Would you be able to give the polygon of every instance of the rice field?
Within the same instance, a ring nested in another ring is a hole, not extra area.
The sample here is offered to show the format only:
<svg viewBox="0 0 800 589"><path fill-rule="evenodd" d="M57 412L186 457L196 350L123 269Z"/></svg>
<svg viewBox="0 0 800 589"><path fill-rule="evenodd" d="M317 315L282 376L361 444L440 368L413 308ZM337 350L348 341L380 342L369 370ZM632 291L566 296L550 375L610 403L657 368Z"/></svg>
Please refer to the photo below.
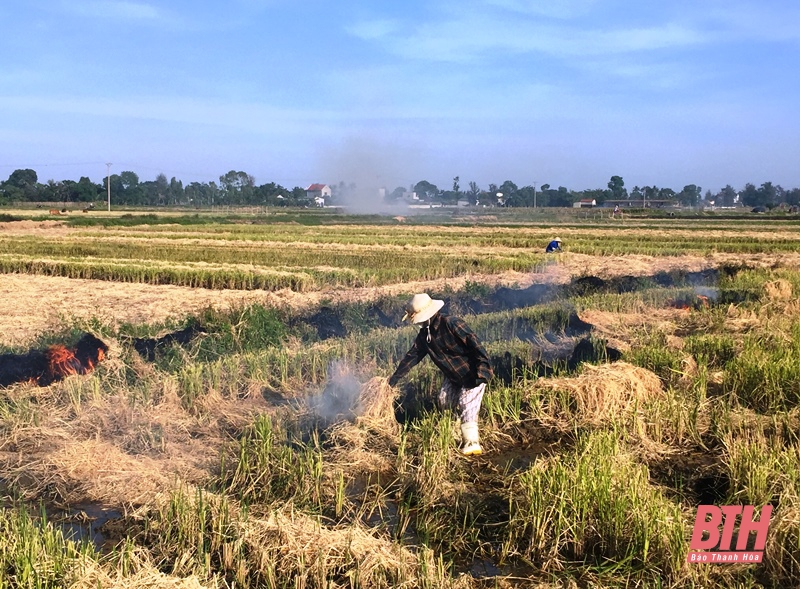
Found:
<svg viewBox="0 0 800 589"><path fill-rule="evenodd" d="M0 354L20 354L55 343L71 346L87 331L109 344L108 354L91 374L74 374L44 388L25 381L0 389L0 587L426 587L788 587L800 580L800 302L800 220L786 218L609 218L601 213L442 215L398 220L300 212L287 215L101 215L47 224L35 217L0 224L0 279L30 280L45 298L48 287L69 290L62 281L126 291L136 284L177 297L199 290L220 297L242 290L249 298L221 306L189 305L165 318L153 310L126 321L124 295L102 316L70 315L69 291L58 313L66 319L24 341L3 333ZM440 377L432 364L423 361L396 390L385 383L417 332L400 323L403 303L422 286L478 332L496 368L480 413L483 456L461 457L457 418L433 408ZM698 505L774 505L763 563L730 565L685 563ZM566 251L545 257L544 245L558 234ZM40 309L19 305L4 312L23 309L32 323Z"/></svg>

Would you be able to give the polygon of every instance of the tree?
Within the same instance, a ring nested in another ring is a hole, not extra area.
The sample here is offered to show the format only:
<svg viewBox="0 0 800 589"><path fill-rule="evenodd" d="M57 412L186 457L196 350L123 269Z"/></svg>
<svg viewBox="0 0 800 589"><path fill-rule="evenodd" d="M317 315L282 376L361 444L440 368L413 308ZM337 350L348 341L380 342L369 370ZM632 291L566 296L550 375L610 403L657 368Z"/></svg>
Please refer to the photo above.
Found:
<svg viewBox="0 0 800 589"><path fill-rule="evenodd" d="M31 169L18 169L13 171L5 183L8 185L23 189L29 186L35 186L38 181L37 173Z"/></svg>
<svg viewBox="0 0 800 589"><path fill-rule="evenodd" d="M541 186L541 190L537 198L539 206L556 207L571 207L578 197L566 188L562 186L557 189L551 189L550 185L546 183Z"/></svg>
<svg viewBox="0 0 800 589"><path fill-rule="evenodd" d="M504 198L514 195L518 190L518 186L513 182L509 180L505 180L499 188L499 192L503 192Z"/></svg>
<svg viewBox="0 0 800 589"><path fill-rule="evenodd" d="M657 197L661 200L671 200L675 199L676 195L675 191L670 188L660 188Z"/></svg>
<svg viewBox="0 0 800 589"><path fill-rule="evenodd" d="M459 199L461 194L459 180L459 176L453 177L453 186L451 191L443 191L440 195L442 202L453 204L457 203Z"/></svg>
<svg viewBox="0 0 800 589"><path fill-rule="evenodd" d="M223 176L220 176L220 187L226 204L253 204L255 195L254 191L255 181L254 177L242 171L236 171L232 170Z"/></svg>
<svg viewBox="0 0 800 589"><path fill-rule="evenodd" d="M545 183L540 186L538 197L537 195L537 206L542 207L546 207L550 206L550 184Z"/></svg>
<svg viewBox="0 0 800 589"><path fill-rule="evenodd" d="M142 189L138 175L134 172L130 171L124 171L114 178L112 185L115 189L114 200L122 204L135 205L146 204L144 191Z"/></svg>
<svg viewBox="0 0 800 589"><path fill-rule="evenodd" d="M532 207L534 203L535 186L528 185L518 189L516 194L515 201L519 203L518 206L516 203L514 206Z"/></svg>
<svg viewBox="0 0 800 589"><path fill-rule="evenodd" d="M390 193L386 193L385 200L390 203L396 202L402 199L405 193L406 189L402 186L398 186Z"/></svg>
<svg viewBox="0 0 800 589"><path fill-rule="evenodd" d="M572 207L575 200L574 196L566 187L560 186L557 191L548 191L552 193L549 197L550 206L559 207Z"/></svg>
<svg viewBox="0 0 800 589"><path fill-rule="evenodd" d="M498 192L502 193L502 199L505 206L524 206L520 202L518 194L518 188L516 184L509 180L507 180L498 188Z"/></svg>
<svg viewBox="0 0 800 589"><path fill-rule="evenodd" d="M429 201L439 195L439 189L433 184L425 180L423 180L414 185L414 190L420 199L428 200Z"/></svg>
<svg viewBox="0 0 800 589"><path fill-rule="evenodd" d="M729 185L727 185L722 189L713 197L715 201L718 206L731 207L735 206L736 203L737 193L735 189Z"/></svg>
<svg viewBox="0 0 800 589"><path fill-rule="evenodd" d="M643 199L646 201L642 204L647 207L647 199L651 201L657 198L659 190L654 184L652 187L644 186L642 189Z"/></svg>
<svg viewBox="0 0 800 589"><path fill-rule="evenodd" d="M772 182L764 182L758 190L759 200L763 206L772 207L777 205L781 199L779 193L783 192L782 188L773 186Z"/></svg>
<svg viewBox="0 0 800 589"><path fill-rule="evenodd" d="M468 185L469 187L467 194L469 198L470 204L478 204L481 191L478 185L475 181L470 181Z"/></svg>
<svg viewBox="0 0 800 589"><path fill-rule="evenodd" d="M31 169L18 169L13 171L7 180L0 185L0 189L5 197L11 201L19 200L22 201L33 201L37 200L39 189L38 184L38 178L36 172Z"/></svg>
<svg viewBox="0 0 800 589"><path fill-rule="evenodd" d="M157 202L157 204L161 205L165 205L167 203L169 188L169 184L166 177L164 173L159 173L155 180L155 187Z"/></svg>
<svg viewBox="0 0 800 589"><path fill-rule="evenodd" d="M762 196L754 185L748 182L742 192L741 199L743 204L750 207L763 206L761 199L761 195Z"/></svg>
<svg viewBox="0 0 800 589"><path fill-rule="evenodd" d="M701 187L691 184L684 186L681 192L676 195L679 201L682 205L694 207L698 205L700 201L700 196L702 193Z"/></svg>
<svg viewBox="0 0 800 589"><path fill-rule="evenodd" d="M286 204L291 204L295 206L302 206L306 207L311 205L311 202L309 198L305 189L300 187L294 187L288 194L288 198L289 202ZM354 184L349 185L353 191L356 188Z"/></svg>
<svg viewBox="0 0 800 589"><path fill-rule="evenodd" d="M184 197L184 190L183 186L182 181L178 180L173 176L170 181L169 189L168 191L170 204L175 205L182 204Z"/></svg>
<svg viewBox="0 0 800 589"><path fill-rule="evenodd" d="M607 185L611 193L611 200L618 200L627 199L628 195L627 191L624 187L624 182L621 176L613 175Z"/></svg>
<svg viewBox="0 0 800 589"><path fill-rule="evenodd" d="M139 177L135 172L131 171L124 171L120 173L119 178L122 185L123 189L128 190L132 188L138 187L139 181Z"/></svg>
<svg viewBox="0 0 800 589"><path fill-rule="evenodd" d="M285 196L289 191L280 185L272 182L260 186L254 187L254 194L253 199L254 203L261 205L274 206L283 206L287 205Z"/></svg>
<svg viewBox="0 0 800 589"><path fill-rule="evenodd" d="M79 202L91 202L97 199L102 187L94 183L87 177L81 177L75 187L75 200Z"/></svg>

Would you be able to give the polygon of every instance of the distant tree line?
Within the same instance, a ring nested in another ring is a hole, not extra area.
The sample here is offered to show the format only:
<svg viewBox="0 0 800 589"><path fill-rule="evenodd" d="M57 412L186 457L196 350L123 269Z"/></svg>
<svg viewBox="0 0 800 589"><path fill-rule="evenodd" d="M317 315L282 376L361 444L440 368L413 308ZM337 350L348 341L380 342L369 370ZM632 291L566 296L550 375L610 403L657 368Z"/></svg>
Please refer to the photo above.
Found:
<svg viewBox="0 0 800 589"><path fill-rule="evenodd" d="M4 181L0 182L0 205L15 202L32 202L84 203L107 200L109 185L112 203L116 205L153 207L166 206L206 207L213 206L308 206L313 204L302 187L287 188L272 182L257 186L253 176L241 171L231 171L219 177L219 182L192 182L185 186L181 180L158 173L154 181L141 181L136 172L126 171L112 175L99 185L85 176L76 181L70 180L39 182L37 174L33 169L17 169ZM767 181L758 187L748 182L740 191L728 185L714 193L709 190L703 195L701 187L692 184L684 186L680 191L654 186L634 186L629 193L621 176L611 176L606 187L576 191L560 186L555 188L545 183L538 187L530 185L520 187L510 180L482 188L472 180L462 189L460 177L456 176L450 189L442 189L424 179L409 187L398 187L384 197L389 204L409 200L412 193L422 203L453 205L461 201L474 205L517 207L570 207L579 200L590 199L601 205L607 201L665 201L692 207L713 202L715 206L729 207L738 205L770 208L783 204L800 207L800 188L786 189ZM355 184L333 184L330 205L339 203L358 190Z"/></svg>
<svg viewBox="0 0 800 589"><path fill-rule="evenodd" d="M598 206L608 201L665 201L689 207L713 204L718 207L748 206L753 207L761 206L771 208L783 204L800 207L800 188L785 189L770 182L763 183L759 188L748 182L742 190L737 190L728 185L714 193L709 190L703 195L701 187L693 184L686 185L678 192L670 188L660 188L656 186L634 186L630 192L625 187L623 177L611 176L606 188L600 188L575 191L562 186L555 188L545 183L538 188L533 186L518 187L513 181L506 181L499 185L490 183L486 189L482 189L474 182L469 182L467 190L461 190L459 177L454 177L452 190L442 190L424 179L408 189L400 186L387 195L387 200L396 201L413 192L420 201L452 204L463 201L473 204L514 207L570 207L579 200L594 200Z"/></svg>
<svg viewBox="0 0 800 589"><path fill-rule="evenodd" d="M173 176L169 181L164 174L157 174L155 181L141 181L135 172L127 171L111 175L106 181L98 185L85 176L76 182L71 180L39 182L36 172L31 169L18 169L11 173L8 179L0 183L0 204L15 202L44 202L83 203L107 200L109 187L112 204L124 206L177 206L200 207L233 205L238 206L308 206L306 190L300 187L286 188L278 184L270 183L257 186L252 176L240 171L231 171L219 178L219 182L192 182L185 186Z"/></svg>

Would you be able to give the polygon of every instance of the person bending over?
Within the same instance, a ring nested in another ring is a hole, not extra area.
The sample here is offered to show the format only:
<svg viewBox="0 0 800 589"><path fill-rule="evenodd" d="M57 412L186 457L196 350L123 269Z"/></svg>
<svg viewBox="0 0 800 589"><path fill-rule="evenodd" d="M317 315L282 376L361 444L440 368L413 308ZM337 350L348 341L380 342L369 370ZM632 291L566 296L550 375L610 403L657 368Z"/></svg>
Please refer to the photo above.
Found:
<svg viewBox="0 0 800 589"><path fill-rule="evenodd" d="M562 251L561 248L561 242L560 238L556 237L546 246L546 253L558 252Z"/></svg>
<svg viewBox="0 0 800 589"><path fill-rule="evenodd" d="M478 415L486 385L494 374L489 357L475 334L462 319L439 312L444 305L444 301L432 299L428 294L422 293L414 296L407 306L403 320L420 326L420 331L412 346L389 379L389 383L393 388L417 364L428 355L443 374L444 380L436 402L441 410L452 408L459 412L463 442L461 453L467 456L480 455L482 451L479 438Z"/></svg>

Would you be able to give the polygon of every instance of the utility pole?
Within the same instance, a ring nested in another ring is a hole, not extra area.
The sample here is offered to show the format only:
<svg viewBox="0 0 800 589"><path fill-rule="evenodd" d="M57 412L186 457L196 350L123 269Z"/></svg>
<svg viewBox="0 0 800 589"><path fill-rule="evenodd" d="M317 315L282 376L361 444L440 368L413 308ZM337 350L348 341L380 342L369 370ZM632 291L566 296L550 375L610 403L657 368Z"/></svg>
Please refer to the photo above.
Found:
<svg viewBox="0 0 800 589"><path fill-rule="evenodd" d="M535 210L537 206L536 191L536 182L535 180L533 184L534 194L534 208Z"/></svg>
<svg viewBox="0 0 800 589"><path fill-rule="evenodd" d="M112 211L111 210L111 205L110 182L110 168L112 164L113 163L106 163L107 167L107 200L108 212Z"/></svg>

